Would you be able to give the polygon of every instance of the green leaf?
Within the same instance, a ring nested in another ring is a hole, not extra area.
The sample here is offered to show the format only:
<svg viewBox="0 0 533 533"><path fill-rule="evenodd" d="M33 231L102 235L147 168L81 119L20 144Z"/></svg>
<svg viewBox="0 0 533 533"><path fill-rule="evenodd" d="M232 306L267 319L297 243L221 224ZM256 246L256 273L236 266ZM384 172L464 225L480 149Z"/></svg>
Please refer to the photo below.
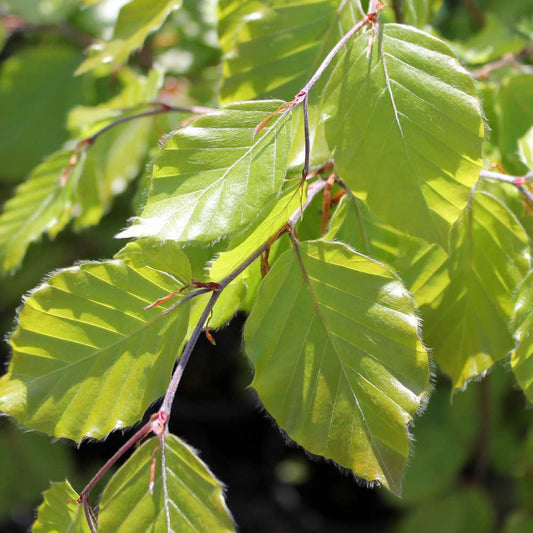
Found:
<svg viewBox="0 0 533 533"><path fill-rule="evenodd" d="M8 9L10 14L15 14L19 15L29 22L36 24L57 24L65 21L68 16L78 7L79 0L6 0Z"/></svg>
<svg viewBox="0 0 533 533"><path fill-rule="evenodd" d="M508 329L513 313L513 293L529 269L529 255L527 235L516 218L507 207L494 197L484 192L475 191L470 208L466 208L461 220L454 227L451 237L448 265L450 282L431 308L424 315L424 339L443 371L451 377L454 388L464 387L469 379L482 374L498 360L506 356L513 347L513 339Z"/></svg>
<svg viewBox="0 0 533 533"><path fill-rule="evenodd" d="M479 424L478 392L470 388L463 394L457 395L450 406L449 390L442 390L433 393L427 410L416 424L416 441L414 453L406 472L401 504L417 504L437 497L454 489L457 476L471 454Z"/></svg>
<svg viewBox="0 0 533 533"><path fill-rule="evenodd" d="M533 172L533 127L531 127L524 136L520 138L518 142L519 148L519 153L521 161L527 166L530 172Z"/></svg>
<svg viewBox="0 0 533 533"><path fill-rule="evenodd" d="M77 50L65 46L41 44L38 48L34 47L27 48L12 56L3 63L0 81L0 131L9 132L9 135L4 134L0 144L1 176L12 180L21 178L40 162L44 156L59 148L67 137L65 121L68 110L83 99L81 79L72 76L79 57Z"/></svg>
<svg viewBox="0 0 533 533"><path fill-rule="evenodd" d="M170 531L189 532L226 532L235 531L232 519L224 501L222 486L191 448L172 434L165 436L160 446L159 439L153 438L144 443L118 471L104 490L100 504L99 531L121 533L143 533L149 531L156 533ZM153 491L149 491L151 463L155 453L156 461ZM162 458L163 451L165 459L163 463Z"/></svg>
<svg viewBox="0 0 533 533"><path fill-rule="evenodd" d="M494 531L495 519L491 503L486 494L477 488L464 488L456 490L451 494L443 498L429 502L416 508L402 520L396 531L400 533L410 533L426 531L429 524L433 533L486 533L490 531Z"/></svg>
<svg viewBox="0 0 533 533"><path fill-rule="evenodd" d="M268 115L280 106L280 101L233 103L211 114L199 118L192 124L178 131L167 141L154 165L149 197L144 210L134 224L122 232L118 237L138 237L149 236L181 242L195 241L202 242L212 242L242 229L256 218L266 203L278 194L285 176L290 136L290 114L281 114L264 129L260 137L254 138L254 130Z"/></svg>
<svg viewBox="0 0 533 533"><path fill-rule="evenodd" d="M112 40L101 43L95 47L95 53L87 58L80 66L77 71L78 74L88 71L104 64L109 66L113 66L125 62L133 51L141 47L149 34L157 30L163 23L170 13L181 5L181 0L131 0L121 8L114 30Z"/></svg>
<svg viewBox="0 0 533 533"><path fill-rule="evenodd" d="M173 276L177 279L180 284L185 285L190 283L192 274L189 262L186 254L172 242L168 242L164 243L151 238L146 238L130 242L121 250L114 257L129 264L137 270L148 267Z"/></svg>
<svg viewBox="0 0 533 533"><path fill-rule="evenodd" d="M139 172L144 161L153 129L153 119L147 118L125 123L102 135L86 153L80 153L67 182L62 176L73 154L74 150L63 150L51 155L33 171L28 180L17 188L14 197L7 202L0 217L0 270L7 271L14 269L21 263L29 245L46 233L53 239L73 217L75 229L81 229L98 223L110 207L113 198L124 190L128 184ZM155 97L161 78L160 73L153 71L146 77L134 75L123 76L126 85L120 94L106 103L93 107L77 107L69 115L69 126L80 140L93 134L116 118L117 109L131 106L151 100Z"/></svg>
<svg viewBox="0 0 533 533"><path fill-rule="evenodd" d="M221 34L222 50L225 56L223 63L223 81L220 92L220 98L222 102L241 100L272 98L291 100L305 84L319 64L319 60L329 51L326 40L338 23L338 0L275 0L266 4L249 3L256 9L243 18L243 13L229 7L230 2L224 2L219 12L221 23L229 34ZM241 23L236 33L236 22L240 19ZM234 22L226 21L230 17Z"/></svg>
<svg viewBox="0 0 533 533"><path fill-rule="evenodd" d="M50 479L60 479L70 475L73 470L70 450L66 447L52 443L50 438L38 433L23 432L7 424L5 417L0 427L0 470L3 474L0 478L0 518L8 517L16 509L35 505L40 499L42 489L48 485Z"/></svg>
<svg viewBox="0 0 533 533"><path fill-rule="evenodd" d="M60 271L39 287L27 298L19 316L19 323L10 340L13 356L8 373L0 379L0 409L13 416L22 424L57 437L65 437L78 441L85 437L102 438L115 428L125 427L138 421L149 404L164 393L175 359L179 355L188 323L188 306L184 305L167 315L163 311L170 303L151 309L143 308L157 299L180 288L180 283L172 276L150 267L137 268L117 259L102 262L86 263ZM185 263L182 268L185 272L188 267Z"/></svg>
<svg viewBox="0 0 533 533"><path fill-rule="evenodd" d="M487 63L499 59L507 54L513 54L519 52L527 45L527 41L514 30L502 22L500 18L487 14L483 28L478 32L467 40L460 42L452 43L452 45L463 62L472 65Z"/></svg>
<svg viewBox="0 0 533 533"><path fill-rule="evenodd" d="M520 161L518 149L518 142L528 131L533 123L533 74L522 74L504 79L498 96L501 120L499 129L500 133L500 146L503 164L508 172L518 175L527 172L527 167Z"/></svg>
<svg viewBox="0 0 533 533"><path fill-rule="evenodd" d="M326 125L326 136L335 154L336 169L341 177L377 216L392 226L447 248L449 229L466 205L471 187L477 179L481 168L481 153L483 126L480 107L473 81L454 57L448 46L438 39L414 28L393 24L385 24L380 35L374 39L371 58L367 58L371 31L365 32L339 57L324 92L324 112L330 117Z"/></svg>
<svg viewBox="0 0 533 533"><path fill-rule="evenodd" d="M349 0L340 4L337 0L276 0L270 3L249 1L244 3L233 0L223 0L219 8L219 31L222 50L224 55L222 83L220 97L223 102L238 100L262 98L277 98L291 100L310 78L324 57L334 45L364 14L358 0ZM318 104L322 80L309 96L309 111L311 158L311 164L319 164L330 157L330 152L324 137L323 119ZM292 145L289 157L290 166L302 166L304 156L304 131L302 110L298 109L294 114Z"/></svg>
<svg viewBox="0 0 533 533"><path fill-rule="evenodd" d="M511 356L511 367L516 377L518 383L523 390L529 401L533 403L533 338L532 334L533 316L533 274L531 271L524 280L519 290L516 298L514 320L514 336L517 344Z"/></svg>
<svg viewBox="0 0 533 533"><path fill-rule="evenodd" d="M413 295L419 307L432 303L449 281L445 264L447 255L438 244L430 244L423 240L401 232L379 220L368 208L364 203L349 193L341 202L331 221L330 230L323 239L330 240L338 240L349 245L365 255L387 264L397 273Z"/></svg>
<svg viewBox="0 0 533 533"><path fill-rule="evenodd" d="M85 515L83 507L76 502L79 496L67 480L60 483L52 483L49 489L43 493L44 501L39 507L36 521L32 527L32 533L89 533L90 531Z"/></svg>
<svg viewBox="0 0 533 533"><path fill-rule="evenodd" d="M376 480L397 494L401 491L401 477L409 451L408 426L426 392L429 376L428 357L418 337L416 310L411 298L399 280L389 269L341 244L316 241L303 243L294 251L288 251L276 262L260 287L256 303L245 326L245 345L256 371L253 383L265 407L289 436L311 452L333 460L367 480Z"/></svg>
<svg viewBox="0 0 533 533"><path fill-rule="evenodd" d="M404 0L402 3L404 19L406 24L419 28L423 28L429 21L431 14L431 5L432 0Z"/></svg>
<svg viewBox="0 0 533 533"><path fill-rule="evenodd" d="M72 150L63 150L53 154L42 163L33 171L28 180L17 187L14 197L8 200L0 217L0 271L7 271L12 270L20 264L30 243L36 240L45 233L53 237L66 226L73 214L75 201L75 192L82 168L83 162L75 167L67 183L63 187L61 178L63 171L68 164L73 152Z"/></svg>
<svg viewBox="0 0 533 533"><path fill-rule="evenodd" d="M529 512L525 511L515 511L507 520L503 529L503 533L530 533L533 529L533 516Z"/></svg>

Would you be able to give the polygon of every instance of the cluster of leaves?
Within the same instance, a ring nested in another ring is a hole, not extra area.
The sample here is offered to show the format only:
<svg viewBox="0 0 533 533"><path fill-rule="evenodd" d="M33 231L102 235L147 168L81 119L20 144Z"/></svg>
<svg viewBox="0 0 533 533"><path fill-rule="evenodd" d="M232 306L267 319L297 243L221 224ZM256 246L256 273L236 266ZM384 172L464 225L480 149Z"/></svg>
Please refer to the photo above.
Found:
<svg viewBox="0 0 533 533"><path fill-rule="evenodd" d="M469 3L468 29L453 22L462 12L432 0L380 3L355 0L219 0L199 2L129 0L116 10L113 24L105 24L104 1L57 2L44 14L30 1L1 3L10 21L33 29L69 19L71 26L53 26L77 40L97 39L85 60L59 36L7 57L0 80L0 113L11 138L1 146L4 178L14 181L31 169L28 179L19 184L0 215L0 269L8 273L20 266L29 246L44 235L53 238L69 224L77 231L98 224L116 197L146 166L135 200L138 214L117 237L132 239L109 260L82 263L55 272L25 298L11 340L12 360L0 383L0 409L31 430L75 441L105 438L111 431L138 423L152 403L164 396L160 409L138 434L155 433L118 470L102 492L97 521L87 500L91 484L78 495L68 482L55 484L44 494L34 531L108 531L233 531L221 486L192 449L165 429L175 390L199 333L225 325L237 311L249 312L243 340L255 373L252 386L279 427L300 446L400 495L410 445L409 425L431 396L430 356L450 379L459 408L450 409L443 391L433 393L427 417L420 418L413 482L407 476L405 503L421 505L404 523L405 531L414 531L430 517L455 515L459 525L468 521L468 507L483 508L472 528L489 531L493 519L485 494L475 488L451 489L472 444L484 460L497 461L497 451L486 451L474 430L478 416L470 384L504 359L511 368L482 389L484 396L500 398L512 387L510 372L528 400L533 402L533 277L530 254L533 227L529 210L528 172L533 172L533 73L527 65L533 18L518 0L503 12L499 2ZM531 520L525 507L509 519L508 531L526 531ZM511 466L518 477L532 468L526 459L530 438ZM464 442L456 452L441 449L451 434ZM360 29L333 55L327 55L351 28ZM436 480L430 466L448 456ZM21 121L19 99L30 104ZM191 86L171 75L188 75ZM156 140L170 130L159 147ZM315 204L322 192L322 210Z"/></svg>

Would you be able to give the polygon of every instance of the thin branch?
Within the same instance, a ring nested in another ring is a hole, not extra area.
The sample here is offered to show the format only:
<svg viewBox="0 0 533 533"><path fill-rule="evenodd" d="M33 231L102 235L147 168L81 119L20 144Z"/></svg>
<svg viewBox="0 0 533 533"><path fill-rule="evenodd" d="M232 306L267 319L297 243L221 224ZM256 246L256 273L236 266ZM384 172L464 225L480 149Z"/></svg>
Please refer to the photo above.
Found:
<svg viewBox="0 0 533 533"><path fill-rule="evenodd" d="M159 411L159 413L169 416L171 411L173 401L183 374L196 343L222 291L257 259L264 253L268 246L272 244L270 238L258 248L233 271L218 283L218 288L213 291L212 295L203 312L187 344L175 370ZM308 189L306 201L289 217L286 225L289 232L291 232L316 194L318 194L326 185L326 180L320 180L311 184ZM279 239L285 232L279 231L275 240Z"/></svg>
<svg viewBox="0 0 533 533"><path fill-rule="evenodd" d="M529 45L520 51L515 53L510 53L506 54L501 58L495 61L488 63L479 69L473 72L473 77L480 79L487 79L490 73L511 64L517 63L520 59L525 58L533 54L533 46Z"/></svg>
<svg viewBox="0 0 533 533"><path fill-rule="evenodd" d="M141 104L135 108L146 106L155 106L157 108L137 113L116 119L90 136L80 141L79 141L70 158L68 165L63 169L60 182L61 186L65 186L74 168L78 161L82 151L89 149L96 141L99 137L108 131L126 122L133 120L161 114L179 112L195 114L206 114L214 111L213 109L197 106L188 107L176 106L171 106L163 102L149 102L151 103Z"/></svg>
<svg viewBox="0 0 533 533"><path fill-rule="evenodd" d="M306 180L307 176L309 172L310 162L310 139L309 124L308 101L308 95L306 95L303 101L304 132L304 166L302 172L302 180Z"/></svg>
<svg viewBox="0 0 533 533"><path fill-rule="evenodd" d="M161 114L178 112L196 114L206 114L214 111L213 109L197 106L186 107L180 106L172 106L161 102L147 103L146 105L155 106L157 108L122 117L110 123L89 137L83 140L78 143L82 146L86 145L90 146L102 135L111 129L126 122L137 119Z"/></svg>
<svg viewBox="0 0 533 533"><path fill-rule="evenodd" d="M511 176L498 172L491 171L487 170L482 170L480 173L480 178L485 179L491 179L499 181L510 184L516 187L521 193L528 201L529 203L533 204L533 193L524 186L531 180L533 180L533 172L529 172L529 173L523 176Z"/></svg>

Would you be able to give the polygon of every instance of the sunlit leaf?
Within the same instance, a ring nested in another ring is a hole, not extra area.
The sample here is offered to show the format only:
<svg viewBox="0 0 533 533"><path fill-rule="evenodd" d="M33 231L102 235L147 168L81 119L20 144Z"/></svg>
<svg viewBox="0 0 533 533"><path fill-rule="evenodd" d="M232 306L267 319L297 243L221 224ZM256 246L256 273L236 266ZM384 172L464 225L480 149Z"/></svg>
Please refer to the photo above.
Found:
<svg viewBox="0 0 533 533"><path fill-rule="evenodd" d="M57 483L52 483L49 489L45 491L43 495L44 501L39 507L36 521L32 527L32 533L89 533L90 531L83 509L76 501L79 496L68 481Z"/></svg>
<svg viewBox="0 0 533 533"><path fill-rule="evenodd" d="M522 161L528 168L530 172L533 172L533 125L523 137L519 139L519 154Z"/></svg>
<svg viewBox="0 0 533 533"><path fill-rule="evenodd" d="M167 315L163 311L170 303L145 311L144 306L181 287L175 277L149 267L137 268L116 259L110 261L87 263L60 271L40 286L27 298L19 316L19 323L10 340L13 356L8 372L0 381L0 409L13 416L22 424L57 437L66 437L78 441L85 437L102 438L115 428L128 426L139 420L147 406L164 393L174 361L179 354L188 323L188 305L183 306Z"/></svg>
<svg viewBox="0 0 533 533"><path fill-rule="evenodd" d="M160 446L160 439L154 438L143 444L117 472L104 490L100 504L99 523L99 531L112 531L118 533L143 533L149 531L156 533L172 531L187 532L226 532L235 531L231 516L225 505L222 486L190 447L173 435L167 435ZM152 460L155 453L156 459L153 492L149 490ZM165 462L161 462L164 451Z"/></svg>
<svg viewBox="0 0 533 533"><path fill-rule="evenodd" d="M54 153L34 170L27 181L21 184L16 190L14 197L7 201L0 217L0 270L5 271L12 270L20 264L30 243L38 239L44 233L48 233L52 238L68 223L73 214L75 199L75 192L82 168L83 162L76 166L65 185L62 184L62 175L64 170L68 165L73 152L68 149Z"/></svg>
<svg viewBox="0 0 533 533"><path fill-rule="evenodd" d="M529 273L522 284L516 298L514 322L515 337L517 345L511 356L511 366L518 382L530 402L533 402L533 333L532 329L533 325L533 273Z"/></svg>
<svg viewBox="0 0 533 533"><path fill-rule="evenodd" d="M372 30L361 34L338 60L324 93L324 111L330 118L326 124L326 136L335 154L336 168L340 176L377 216L397 228L447 248L449 229L459 216L467 202L470 189L477 179L481 168L481 153L483 126L480 106L472 79L460 65L444 42L419 30L394 24L386 24L374 39L371 58L367 57Z"/></svg>
<svg viewBox="0 0 533 533"><path fill-rule="evenodd" d="M476 192L473 197L472 205L466 209L461 220L454 228L451 236L448 266L450 282L425 314L424 327L424 339L443 371L449 375L455 388L464 387L469 379L484 373L498 360L506 356L514 346L509 326L513 313L513 293L529 269L529 255L527 235L514 215L496 198L484 192Z"/></svg>
<svg viewBox="0 0 533 533"><path fill-rule="evenodd" d="M114 30L112 40L100 43L93 54L88 57L77 70L77 74L82 73L104 64L110 66L125 62L133 51L141 47L148 35L158 29L163 23L171 12L181 6L181 0L132 0L121 8Z"/></svg>
<svg viewBox="0 0 533 533"><path fill-rule="evenodd" d="M409 451L407 427L425 394L429 376L428 358L418 336L416 311L411 298L397 277L383 265L355 252L344 244L317 242L303 242L297 249L288 251L276 262L262 284L245 329L246 350L255 367L254 387L265 407L289 436L311 452L333 460L367 480L377 480L397 494L401 491L401 477Z"/></svg>
<svg viewBox="0 0 533 533"><path fill-rule="evenodd" d="M122 232L118 237L136 237L149 236L181 242L193 241L212 242L244 228L257 217L266 203L278 194L285 176L290 136L290 114L281 115L275 119L255 138L254 132L259 123L280 105L281 101L264 101L260 102L242 102L229 105L211 114L199 118L192 124L178 131L167 141L154 165L150 192L145 208L134 224Z"/></svg>

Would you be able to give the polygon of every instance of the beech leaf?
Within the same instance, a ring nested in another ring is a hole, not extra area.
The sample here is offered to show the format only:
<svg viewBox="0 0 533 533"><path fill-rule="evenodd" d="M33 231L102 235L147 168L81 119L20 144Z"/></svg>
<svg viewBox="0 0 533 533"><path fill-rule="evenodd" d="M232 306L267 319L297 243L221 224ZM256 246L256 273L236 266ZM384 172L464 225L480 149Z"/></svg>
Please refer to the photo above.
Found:
<svg viewBox="0 0 533 533"><path fill-rule="evenodd" d="M401 492L401 478L409 452L408 426L426 393L429 377L428 357L418 336L416 310L411 297L398 279L387 267L339 243L310 241L284 253L261 284L256 301L245 327L246 350L255 367L254 387L265 407L288 436L313 453L331 459L366 480L378 481L397 494Z"/></svg>

